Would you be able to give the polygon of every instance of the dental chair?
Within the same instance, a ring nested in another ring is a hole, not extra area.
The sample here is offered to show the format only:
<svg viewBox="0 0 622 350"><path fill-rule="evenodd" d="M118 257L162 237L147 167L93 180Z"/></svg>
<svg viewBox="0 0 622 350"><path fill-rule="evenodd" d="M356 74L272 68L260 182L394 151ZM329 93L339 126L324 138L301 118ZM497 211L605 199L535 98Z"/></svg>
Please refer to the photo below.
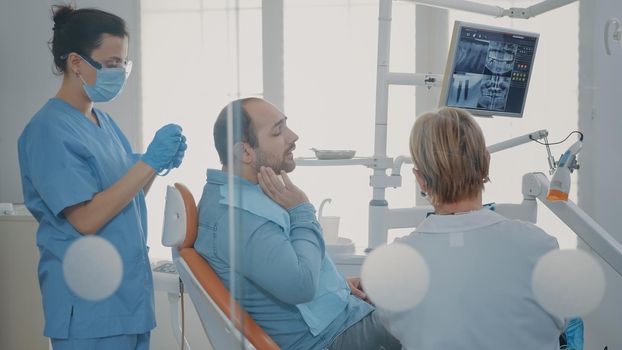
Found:
<svg viewBox="0 0 622 350"><path fill-rule="evenodd" d="M183 184L175 183L174 187L168 185L166 194L165 215L162 240L164 246L171 247L174 264L178 272L185 289L188 293L198 314L205 332L214 350L246 349L267 350L279 349L278 345L257 325L247 312L242 309L235 300L232 300L228 290L204 258L195 250L193 246L197 236L198 223L196 203L192 194ZM174 312L173 317L173 328L179 342L187 343L185 337L179 335L179 325L175 325L177 318Z"/></svg>

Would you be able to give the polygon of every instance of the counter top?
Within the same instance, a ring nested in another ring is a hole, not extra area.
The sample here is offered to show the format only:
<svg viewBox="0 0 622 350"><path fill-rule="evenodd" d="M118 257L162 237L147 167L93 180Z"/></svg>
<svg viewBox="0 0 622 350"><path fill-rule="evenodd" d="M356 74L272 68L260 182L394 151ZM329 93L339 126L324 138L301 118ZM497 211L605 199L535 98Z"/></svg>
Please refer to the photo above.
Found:
<svg viewBox="0 0 622 350"><path fill-rule="evenodd" d="M20 204L0 203L0 221L35 221L34 217L31 214L26 208L24 204Z"/></svg>
<svg viewBox="0 0 622 350"><path fill-rule="evenodd" d="M5 222L36 222L35 218L29 213L27 214L22 214L16 215L18 214L8 215L0 213L0 221Z"/></svg>

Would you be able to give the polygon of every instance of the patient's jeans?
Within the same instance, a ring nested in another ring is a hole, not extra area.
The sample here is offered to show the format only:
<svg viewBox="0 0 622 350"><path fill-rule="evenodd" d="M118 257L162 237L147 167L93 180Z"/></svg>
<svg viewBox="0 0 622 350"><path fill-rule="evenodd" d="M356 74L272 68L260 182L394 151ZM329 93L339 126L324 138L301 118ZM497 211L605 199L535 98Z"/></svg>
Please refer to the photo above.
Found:
<svg viewBox="0 0 622 350"><path fill-rule="evenodd" d="M398 340L391 335L382 324L374 311L336 337L332 344L327 348L330 350L349 350L353 349L360 350L378 350L382 349L389 350L397 350L401 349L401 345Z"/></svg>

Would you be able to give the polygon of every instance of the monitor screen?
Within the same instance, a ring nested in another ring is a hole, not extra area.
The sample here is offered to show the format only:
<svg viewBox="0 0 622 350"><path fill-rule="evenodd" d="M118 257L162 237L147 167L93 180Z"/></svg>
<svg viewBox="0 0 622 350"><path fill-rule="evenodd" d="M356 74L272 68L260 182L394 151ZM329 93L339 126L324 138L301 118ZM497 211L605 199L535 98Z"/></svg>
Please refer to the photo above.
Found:
<svg viewBox="0 0 622 350"><path fill-rule="evenodd" d="M474 115L485 116L499 116L522 117L534 60L539 34L523 32L505 28L498 28L456 21L454 28L441 93L440 105L466 109Z"/></svg>

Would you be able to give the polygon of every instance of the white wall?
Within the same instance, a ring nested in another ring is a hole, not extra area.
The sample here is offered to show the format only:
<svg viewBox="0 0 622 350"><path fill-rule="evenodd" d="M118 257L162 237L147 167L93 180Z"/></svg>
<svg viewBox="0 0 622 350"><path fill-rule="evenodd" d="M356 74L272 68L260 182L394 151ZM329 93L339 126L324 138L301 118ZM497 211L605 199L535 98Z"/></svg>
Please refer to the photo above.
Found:
<svg viewBox="0 0 622 350"><path fill-rule="evenodd" d="M0 165L0 202L23 202L17 155L17 140L25 125L47 100L56 94L62 78L52 74L53 60L47 45L52 36L51 6L60 1L36 0L3 0L3 9L0 13L0 78ZM130 57L134 62L134 69L123 94L113 102L97 106L111 114L124 132L136 150L141 144L141 99L140 76L141 72L140 45L140 9L138 0L110 0L104 1L75 1L78 7L95 7L115 13L126 20L130 34Z"/></svg>
<svg viewBox="0 0 622 350"><path fill-rule="evenodd" d="M580 1L580 26L579 127L585 133L584 148L579 157L581 167L579 174L578 204L617 239L622 242L622 232L619 221L622 204L622 187L619 181L622 177L622 157L618 154L622 148L620 108L622 95L620 84L622 80L622 48L616 44L611 57L605 54L603 34L606 20L612 17L622 18L622 2L618 0L602 0L598 1ZM622 278L609 267L604 264L606 270L607 286L603 302L597 310L585 318L586 326L586 349L603 349L606 345L610 349L622 349Z"/></svg>

